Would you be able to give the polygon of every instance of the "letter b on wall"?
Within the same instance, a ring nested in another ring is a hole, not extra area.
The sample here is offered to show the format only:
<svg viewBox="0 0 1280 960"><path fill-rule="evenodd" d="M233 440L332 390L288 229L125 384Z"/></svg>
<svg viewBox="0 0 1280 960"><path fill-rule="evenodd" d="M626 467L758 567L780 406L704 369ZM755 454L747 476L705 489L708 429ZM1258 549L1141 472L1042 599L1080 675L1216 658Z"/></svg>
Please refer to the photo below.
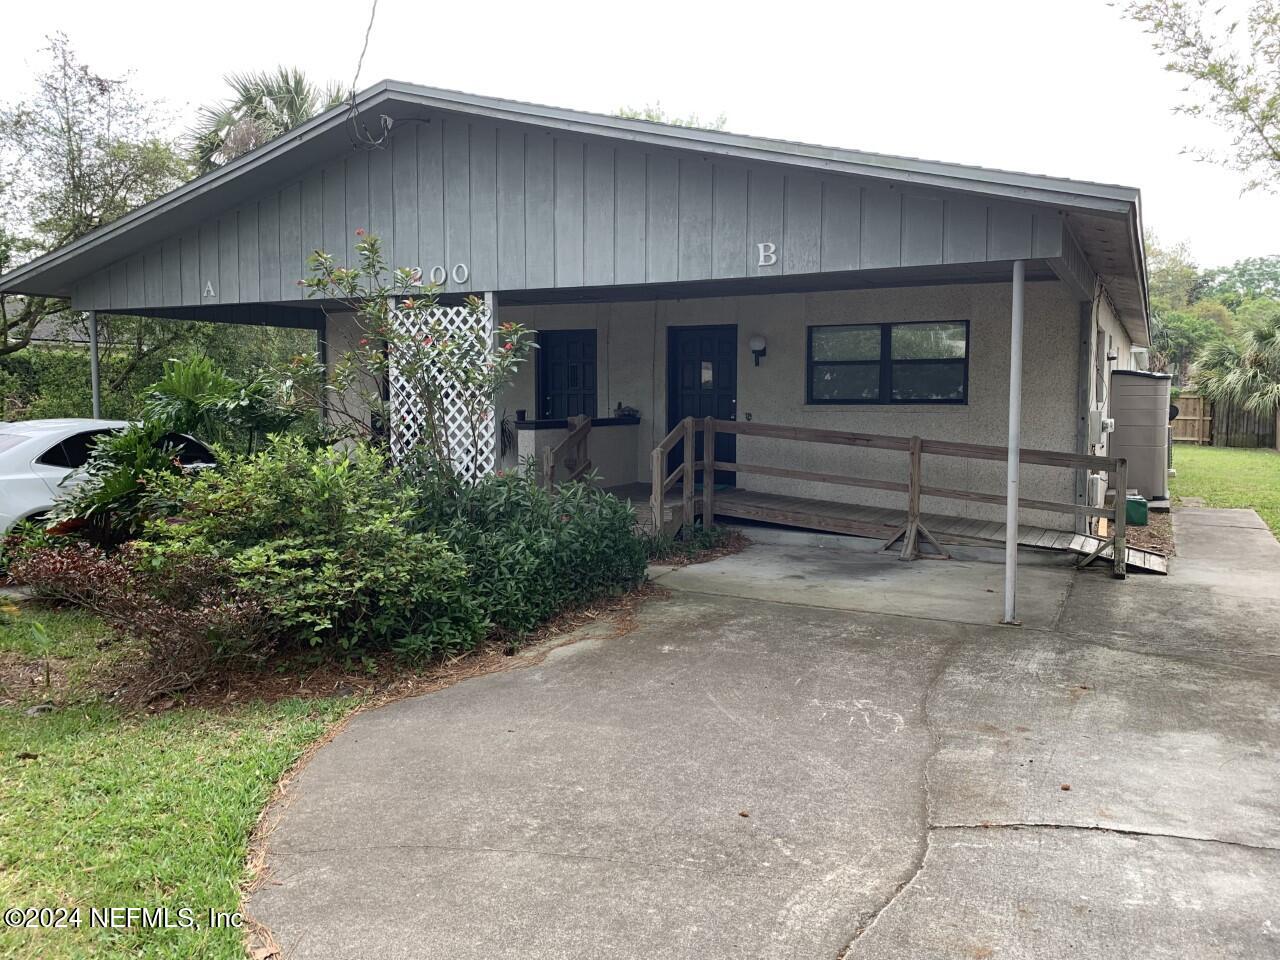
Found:
<svg viewBox="0 0 1280 960"><path fill-rule="evenodd" d="M776 243L770 242L761 242L757 244L758 254L758 267L766 267L776 265L777 261Z"/></svg>

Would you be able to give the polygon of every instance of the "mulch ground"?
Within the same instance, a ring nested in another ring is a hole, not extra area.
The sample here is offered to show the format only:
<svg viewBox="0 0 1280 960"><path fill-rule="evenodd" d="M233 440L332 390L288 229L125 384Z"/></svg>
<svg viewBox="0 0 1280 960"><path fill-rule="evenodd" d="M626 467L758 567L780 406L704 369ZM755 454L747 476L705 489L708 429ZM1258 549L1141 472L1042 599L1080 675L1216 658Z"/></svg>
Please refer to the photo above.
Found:
<svg viewBox="0 0 1280 960"><path fill-rule="evenodd" d="M1157 552L1170 557L1175 554L1175 543L1172 514L1164 513L1150 512L1148 516L1148 524L1144 526L1126 525L1126 540L1128 546Z"/></svg>

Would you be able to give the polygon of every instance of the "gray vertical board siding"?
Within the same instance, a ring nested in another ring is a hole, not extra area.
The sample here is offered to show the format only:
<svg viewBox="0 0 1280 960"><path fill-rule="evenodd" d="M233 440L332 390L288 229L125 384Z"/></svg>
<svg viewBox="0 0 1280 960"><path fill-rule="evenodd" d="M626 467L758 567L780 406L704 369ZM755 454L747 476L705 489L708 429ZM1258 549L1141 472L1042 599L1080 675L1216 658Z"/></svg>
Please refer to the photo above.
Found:
<svg viewBox="0 0 1280 960"><path fill-rule="evenodd" d="M301 250L304 267L309 257L318 250L324 250L327 245L324 238L323 176L320 170L308 172L301 182L300 211L300 238Z"/></svg>
<svg viewBox="0 0 1280 960"><path fill-rule="evenodd" d="M145 303L145 255L139 254L131 258L126 263L126 292L125 307Z"/></svg>
<svg viewBox="0 0 1280 960"><path fill-rule="evenodd" d="M1063 238L1064 220L1060 212L1040 209L1034 212L1032 251L1033 258L1044 258L1062 256Z"/></svg>
<svg viewBox="0 0 1280 960"><path fill-rule="evenodd" d="M353 153L339 168L345 178L343 223L345 227L341 237L343 262L352 267L358 265L354 248L357 230L370 231L370 173L371 151L362 149ZM326 238L330 234L326 228Z"/></svg>
<svg viewBox="0 0 1280 960"><path fill-rule="evenodd" d="M235 303L240 301L238 242L239 238L238 211L232 211L219 220L218 229L218 278L215 282L217 298L220 303Z"/></svg>
<svg viewBox="0 0 1280 960"><path fill-rule="evenodd" d="M148 250L144 255L144 279L143 304L153 304L163 302L163 282L164 276L162 247L156 246Z"/></svg>
<svg viewBox="0 0 1280 960"><path fill-rule="evenodd" d="M147 249L132 266L111 264L76 283L76 307L98 309L291 300L302 297L296 282L307 275L306 258L316 249L328 251L339 264L351 265L357 227L382 237L389 266L444 270L446 291L564 288L1003 261L1031 257L1048 260L1070 286L1092 279L1060 212L1054 208L913 185L904 191L875 180L682 150L647 147L623 140L546 130L450 113L398 128L383 150L348 150L288 179L244 206L233 207ZM776 264L759 267L760 243L775 244ZM202 296L207 281L215 287L212 297Z"/></svg>
<svg viewBox="0 0 1280 960"><path fill-rule="evenodd" d="M861 227L861 268L868 269L895 267L901 265L902 245L902 195L900 190L878 185L869 185L861 191L862 218Z"/></svg>
<svg viewBox="0 0 1280 960"><path fill-rule="evenodd" d="M527 287L535 289L555 286L555 146L554 139L548 132L529 130L526 139L525 162L525 266Z"/></svg>
<svg viewBox="0 0 1280 960"><path fill-rule="evenodd" d="M989 206L988 226L989 236L987 256L991 260L1013 260L1030 258L1032 254L1033 228L1033 214L1031 208L1000 203Z"/></svg>
<svg viewBox="0 0 1280 960"><path fill-rule="evenodd" d="M987 260L987 202L983 199L964 196L952 196L945 199L944 250L944 262L949 263L979 262Z"/></svg>
<svg viewBox="0 0 1280 960"><path fill-rule="evenodd" d="M750 171L748 187L748 245L744 265L747 276L775 275L783 273L784 256L783 243L784 195L784 176L772 168L755 168ZM769 266L760 266L759 247L760 243L772 243L776 245L776 262Z"/></svg>
<svg viewBox="0 0 1280 960"><path fill-rule="evenodd" d="M446 257L445 246L443 142L443 124L437 119L432 122L418 125L418 192L419 214L419 265L427 275L435 265L444 265Z"/></svg>
<svg viewBox="0 0 1280 960"><path fill-rule="evenodd" d="M522 128L510 126L498 127L496 184L498 257L499 267L498 285L500 289L516 290L525 288L525 134Z"/></svg>
<svg viewBox="0 0 1280 960"><path fill-rule="evenodd" d="M238 223L239 300L246 302L258 302L263 299L261 289L261 254L259 238L259 208L256 203L239 210Z"/></svg>
<svg viewBox="0 0 1280 960"><path fill-rule="evenodd" d="M321 248L333 257L336 263L341 266L352 265L347 220L347 188L345 159L324 167L322 172L321 209L323 226Z"/></svg>
<svg viewBox="0 0 1280 960"><path fill-rule="evenodd" d="M470 183L470 135L469 124L466 120L450 118L443 123L444 208L445 216L445 259L443 264L450 275L445 284L446 289L457 289L451 276L454 265L469 264L471 260Z"/></svg>
<svg viewBox="0 0 1280 960"><path fill-rule="evenodd" d="M112 265L110 269L109 288L109 306L114 309L123 309L127 304L127 279L126 264L124 260Z"/></svg>
<svg viewBox="0 0 1280 960"><path fill-rule="evenodd" d="M175 305L184 303L182 285L181 239L177 237L170 237L163 244L161 249L162 273L160 298L157 304Z"/></svg>
<svg viewBox="0 0 1280 960"><path fill-rule="evenodd" d="M418 125L414 124L396 131L392 138L390 147L392 172L389 199L394 209L394 228L389 247L390 254L396 266L421 267L419 245L419 214L417 136Z"/></svg>
<svg viewBox="0 0 1280 960"><path fill-rule="evenodd" d="M262 200L259 208L258 239L260 255L260 285L261 299L267 302L276 301L284 298L282 291L280 215L280 198L278 194L272 194Z"/></svg>
<svg viewBox="0 0 1280 960"><path fill-rule="evenodd" d="M304 248L302 228L302 182L287 185L280 192L280 223L279 227L281 300L290 300L300 295L297 280L305 279L308 274L306 260L311 251Z"/></svg>
<svg viewBox="0 0 1280 960"><path fill-rule="evenodd" d="M844 179L828 178L823 181L823 199L821 269L825 271L839 271L858 269L861 257L861 189L856 182Z"/></svg>
<svg viewBox="0 0 1280 960"><path fill-rule="evenodd" d="M497 286L498 268L496 189L496 173L497 153L496 126L473 122L470 133L470 179L471 254L467 261L469 277L463 287L483 291L492 290ZM451 277L450 284L456 286Z"/></svg>
<svg viewBox="0 0 1280 960"><path fill-rule="evenodd" d="M676 281L678 275L679 209L679 157L664 151L648 153L647 160L646 280L650 282Z"/></svg>
<svg viewBox="0 0 1280 960"><path fill-rule="evenodd" d="M798 172L786 176L783 237L780 247L784 271L789 274L805 274L821 270L822 201L822 185L819 179Z"/></svg>
<svg viewBox="0 0 1280 960"><path fill-rule="evenodd" d="M554 152L555 186L554 198L555 286L560 287L582 286L584 273L584 145L578 141L557 139Z"/></svg>
<svg viewBox="0 0 1280 960"><path fill-rule="evenodd" d="M179 239L179 247L181 262L181 305L195 305L200 303L202 290L200 262L201 245L199 232L195 230L183 234Z"/></svg>
<svg viewBox="0 0 1280 960"><path fill-rule="evenodd" d="M942 264L943 258L945 212L943 200L938 197L903 194L902 257L903 265L927 265Z"/></svg>
<svg viewBox="0 0 1280 960"><path fill-rule="evenodd" d="M220 274L219 263L218 223L215 219L201 225L199 231L199 258L197 302L201 304L221 302L219 295ZM211 283L214 291L209 296L205 293Z"/></svg>
<svg viewBox="0 0 1280 960"><path fill-rule="evenodd" d="M394 259L395 225L391 147L368 151L368 187L367 192L368 212L365 224L366 229L381 240L383 252L391 269L409 265ZM352 222L351 227L353 233L358 225ZM353 245L356 239L353 235L349 240Z"/></svg>
<svg viewBox="0 0 1280 960"><path fill-rule="evenodd" d="M110 292L109 273L107 269L96 271L89 284L89 296L93 299L89 302L99 305L104 308L110 304Z"/></svg>
<svg viewBox="0 0 1280 960"><path fill-rule="evenodd" d="M646 280L647 168L645 152L632 148L619 147L616 154L615 175L616 232L615 237L615 283L637 283Z"/></svg>
<svg viewBox="0 0 1280 960"><path fill-rule="evenodd" d="M584 283L589 286L605 285L614 283L614 245L615 221L614 146L608 142L592 140L585 144L584 189L584 248L583 263Z"/></svg>
<svg viewBox="0 0 1280 960"><path fill-rule="evenodd" d="M746 259L748 226L747 221L748 176L746 167L729 164L716 164L712 171L713 187L712 235L712 277L717 278L741 277Z"/></svg>
<svg viewBox="0 0 1280 960"><path fill-rule="evenodd" d="M707 157L692 157L679 159L679 194L678 279L683 280L704 279L712 277L713 195L713 165Z"/></svg>

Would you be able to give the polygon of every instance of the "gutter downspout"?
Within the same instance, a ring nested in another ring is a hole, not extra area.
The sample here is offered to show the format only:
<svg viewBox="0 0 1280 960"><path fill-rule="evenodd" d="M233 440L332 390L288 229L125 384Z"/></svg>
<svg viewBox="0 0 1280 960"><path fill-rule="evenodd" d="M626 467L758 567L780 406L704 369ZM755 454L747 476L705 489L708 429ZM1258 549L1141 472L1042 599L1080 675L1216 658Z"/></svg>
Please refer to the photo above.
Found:
<svg viewBox="0 0 1280 960"><path fill-rule="evenodd" d="M1019 625L1016 615L1016 596L1019 496L1023 331L1025 283L1025 260L1017 260L1013 262L1010 352L1006 514L1004 606L1002 624Z"/></svg>

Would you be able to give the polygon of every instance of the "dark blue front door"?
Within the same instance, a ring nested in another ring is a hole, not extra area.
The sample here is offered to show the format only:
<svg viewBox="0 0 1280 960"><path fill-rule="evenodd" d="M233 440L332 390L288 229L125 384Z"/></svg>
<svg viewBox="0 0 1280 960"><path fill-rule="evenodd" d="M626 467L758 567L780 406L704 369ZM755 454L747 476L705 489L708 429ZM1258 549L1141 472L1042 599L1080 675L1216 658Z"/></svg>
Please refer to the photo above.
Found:
<svg viewBox="0 0 1280 960"><path fill-rule="evenodd" d="M724 420L736 420L737 327L732 325L668 328L668 430L688 415L700 419L708 416ZM736 460L736 435L717 432L714 455L715 460L730 462ZM735 477L731 471L715 471L716 485L733 485ZM698 430L695 458L702 459L703 433Z"/></svg>

